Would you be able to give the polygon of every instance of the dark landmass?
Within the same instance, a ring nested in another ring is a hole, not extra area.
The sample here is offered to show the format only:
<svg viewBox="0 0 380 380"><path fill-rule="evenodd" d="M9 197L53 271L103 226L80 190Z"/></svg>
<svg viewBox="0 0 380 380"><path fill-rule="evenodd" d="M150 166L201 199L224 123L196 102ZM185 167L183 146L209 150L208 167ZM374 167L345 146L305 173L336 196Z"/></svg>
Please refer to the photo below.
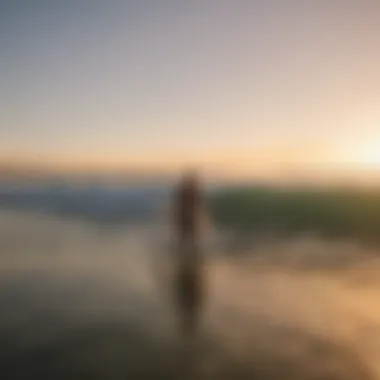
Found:
<svg viewBox="0 0 380 380"><path fill-rule="evenodd" d="M364 241L379 243L380 231L380 188L363 189L338 187L332 188L321 188L311 187L307 188L297 187L280 188L272 187L250 187L222 189L210 199L210 207L215 220L222 226L248 235L264 231L268 231L285 235L292 235L306 233L315 233L330 238L347 238L360 239Z"/></svg>

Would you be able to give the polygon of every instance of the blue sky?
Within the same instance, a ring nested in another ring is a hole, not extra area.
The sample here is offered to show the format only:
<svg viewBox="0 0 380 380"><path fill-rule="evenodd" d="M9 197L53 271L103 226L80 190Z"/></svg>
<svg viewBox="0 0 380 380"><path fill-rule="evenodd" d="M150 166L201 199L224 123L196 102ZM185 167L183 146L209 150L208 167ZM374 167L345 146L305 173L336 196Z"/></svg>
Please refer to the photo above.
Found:
<svg viewBox="0 0 380 380"><path fill-rule="evenodd" d="M226 1L222 0L166 1L153 0L119 1L112 0L36 1L2 1L0 7L0 149L3 158L42 161L60 164L149 165L179 165L192 162L206 166L217 165L235 170L237 165L252 173L270 167L320 165L356 161L368 142L379 141L371 149L380 151L380 2L367 0L295 1Z"/></svg>

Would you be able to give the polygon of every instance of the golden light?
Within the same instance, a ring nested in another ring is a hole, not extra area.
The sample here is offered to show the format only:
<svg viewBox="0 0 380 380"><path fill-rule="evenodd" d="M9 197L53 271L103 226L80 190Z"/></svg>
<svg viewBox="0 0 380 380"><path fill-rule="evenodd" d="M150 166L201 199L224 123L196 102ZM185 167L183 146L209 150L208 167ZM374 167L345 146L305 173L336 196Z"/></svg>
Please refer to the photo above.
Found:
<svg viewBox="0 0 380 380"><path fill-rule="evenodd" d="M380 168L380 139L368 142L352 157L354 162L356 163L364 169L369 168L367 169L374 168Z"/></svg>

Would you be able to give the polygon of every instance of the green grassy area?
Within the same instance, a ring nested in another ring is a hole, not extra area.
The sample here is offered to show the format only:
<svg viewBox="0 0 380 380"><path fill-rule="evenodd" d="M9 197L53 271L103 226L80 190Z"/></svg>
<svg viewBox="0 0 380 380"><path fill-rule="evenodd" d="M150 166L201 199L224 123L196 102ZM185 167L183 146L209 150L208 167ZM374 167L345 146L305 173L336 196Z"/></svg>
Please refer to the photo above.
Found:
<svg viewBox="0 0 380 380"><path fill-rule="evenodd" d="M364 190L352 189L334 189L300 188L282 189L258 187L224 189L215 194L210 198L210 208L216 223L221 226L247 232L259 229L266 229L289 233L308 232L314 232L333 237L355 237L376 240L380 237L380 189L368 189Z"/></svg>

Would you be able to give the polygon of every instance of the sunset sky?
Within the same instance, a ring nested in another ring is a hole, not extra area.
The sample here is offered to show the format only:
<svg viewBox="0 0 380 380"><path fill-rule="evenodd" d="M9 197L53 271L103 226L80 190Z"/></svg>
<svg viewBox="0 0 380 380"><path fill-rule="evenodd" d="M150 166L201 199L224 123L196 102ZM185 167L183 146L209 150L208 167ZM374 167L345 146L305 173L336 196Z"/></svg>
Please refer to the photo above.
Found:
<svg viewBox="0 0 380 380"><path fill-rule="evenodd" d="M322 170L359 168L365 170L380 170L380 2L375 0L288 1L164 0L65 0L0 1L0 160L46 163L59 166L120 167L124 165L173 168L193 162L207 169L214 168L251 175L308 170L313 167Z"/></svg>

